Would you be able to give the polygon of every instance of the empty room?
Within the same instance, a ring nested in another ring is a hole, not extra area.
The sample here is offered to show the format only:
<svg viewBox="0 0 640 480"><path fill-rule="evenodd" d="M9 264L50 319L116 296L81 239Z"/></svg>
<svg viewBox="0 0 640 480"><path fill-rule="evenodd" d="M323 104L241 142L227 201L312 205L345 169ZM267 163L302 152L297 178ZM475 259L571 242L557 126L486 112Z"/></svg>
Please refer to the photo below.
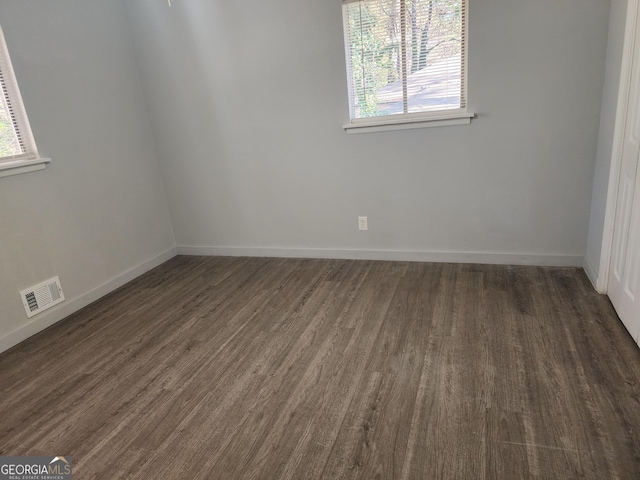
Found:
<svg viewBox="0 0 640 480"><path fill-rule="evenodd" d="M25 479L539 479L640 479L640 346L640 114L640 0L245 0L0 0L0 478Z"/></svg>

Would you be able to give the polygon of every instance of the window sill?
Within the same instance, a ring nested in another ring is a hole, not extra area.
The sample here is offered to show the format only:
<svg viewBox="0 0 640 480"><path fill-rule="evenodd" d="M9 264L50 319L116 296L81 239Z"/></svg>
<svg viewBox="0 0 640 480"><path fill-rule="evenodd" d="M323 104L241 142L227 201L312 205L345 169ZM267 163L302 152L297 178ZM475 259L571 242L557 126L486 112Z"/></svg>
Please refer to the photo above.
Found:
<svg viewBox="0 0 640 480"><path fill-rule="evenodd" d="M389 120L375 121L367 119L363 121L358 120L343 127L348 134L372 133L373 132L435 127L459 125L469 124L471 119L475 117L475 113L463 112L457 112L452 114L444 114L425 117L404 118L396 120Z"/></svg>
<svg viewBox="0 0 640 480"><path fill-rule="evenodd" d="M31 172L44 169L47 163L51 162L51 158L37 158L39 159L23 160L17 160L4 162L0 162L0 177L3 177Z"/></svg>

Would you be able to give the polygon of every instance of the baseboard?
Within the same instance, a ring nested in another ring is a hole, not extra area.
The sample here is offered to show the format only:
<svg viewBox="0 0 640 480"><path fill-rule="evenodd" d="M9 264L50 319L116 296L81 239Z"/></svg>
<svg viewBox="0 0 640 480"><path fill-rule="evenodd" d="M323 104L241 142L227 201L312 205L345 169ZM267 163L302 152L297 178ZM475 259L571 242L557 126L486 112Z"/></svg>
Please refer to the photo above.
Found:
<svg viewBox="0 0 640 480"><path fill-rule="evenodd" d="M586 255L584 258L583 267L587 276L591 282L594 288L600 293L605 293L598 287L599 283L599 275L596 269L590 259Z"/></svg>
<svg viewBox="0 0 640 480"><path fill-rule="evenodd" d="M64 302L48 311L43 313L21 327L7 334L0 338L0 353L5 351L54 324L127 283L172 258L177 254L173 248L152 258L93 289L80 296Z"/></svg>
<svg viewBox="0 0 640 480"><path fill-rule="evenodd" d="M497 253L471 252L438 252L387 250L312 249L300 248L270 248L236 247L178 246L175 251L180 255L228 256L271 257L294 258L315 258L405 261L428 262L493 264L512 265L561 266L583 267L583 255L552 255Z"/></svg>

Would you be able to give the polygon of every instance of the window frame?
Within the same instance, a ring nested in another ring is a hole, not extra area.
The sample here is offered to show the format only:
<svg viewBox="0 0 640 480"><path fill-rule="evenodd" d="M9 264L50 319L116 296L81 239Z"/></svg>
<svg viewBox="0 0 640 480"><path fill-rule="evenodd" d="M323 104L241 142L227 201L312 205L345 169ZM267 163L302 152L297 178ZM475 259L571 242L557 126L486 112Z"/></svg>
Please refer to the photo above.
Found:
<svg viewBox="0 0 640 480"><path fill-rule="evenodd" d="M50 158L43 158L39 155L17 81L2 28L0 26L0 89L1 101L7 104L11 114L13 124L19 138L23 153L0 157L0 177L2 177L41 170L50 162Z"/></svg>
<svg viewBox="0 0 640 480"><path fill-rule="evenodd" d="M351 70L348 19L345 8L347 4L365 2L374 0L342 0L343 14L343 29L348 93L349 123L342 126L348 134L396 130L469 124L476 115L468 110L468 27L469 21L468 0L461 0L465 14L462 25L461 93L465 100L465 106L457 109L445 109L426 112L403 113L359 118L351 118L353 111L352 101L351 97L353 77Z"/></svg>

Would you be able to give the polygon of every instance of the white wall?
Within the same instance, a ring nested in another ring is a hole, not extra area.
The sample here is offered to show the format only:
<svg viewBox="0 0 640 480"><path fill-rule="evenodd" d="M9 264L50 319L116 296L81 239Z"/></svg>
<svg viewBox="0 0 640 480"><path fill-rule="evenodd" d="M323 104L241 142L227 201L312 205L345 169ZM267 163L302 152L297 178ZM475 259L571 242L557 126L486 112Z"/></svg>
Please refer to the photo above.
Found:
<svg viewBox="0 0 640 480"><path fill-rule="evenodd" d="M347 136L342 128L348 116L340 1L288 0L230 2L221 0L176 0L171 8L157 0L127 1L150 116L164 176L178 246L210 247L182 251L283 253L299 247L306 255L333 249L390 251L390 257L401 257L398 252L476 252L508 254L505 260L581 263L585 250L604 69L609 1L597 0L562 0L535 2L500 0L470 1L469 105L479 116L471 125ZM368 215L370 232L357 232L356 216Z"/></svg>
<svg viewBox="0 0 640 480"><path fill-rule="evenodd" d="M47 170L0 179L0 351L59 319L172 254L174 243L167 206L131 46L130 34L121 3L101 0L3 0L0 4L0 17L40 154L53 158ZM68 301L36 317L29 324L18 294L19 290L59 274Z"/></svg>
<svg viewBox="0 0 640 480"><path fill-rule="evenodd" d="M627 0L611 0L611 5L605 78L602 99L601 119L598 140L590 218L587 249L585 259L585 268L591 279L595 283L600 273L599 271L608 186L612 152L621 67L625 30Z"/></svg>

